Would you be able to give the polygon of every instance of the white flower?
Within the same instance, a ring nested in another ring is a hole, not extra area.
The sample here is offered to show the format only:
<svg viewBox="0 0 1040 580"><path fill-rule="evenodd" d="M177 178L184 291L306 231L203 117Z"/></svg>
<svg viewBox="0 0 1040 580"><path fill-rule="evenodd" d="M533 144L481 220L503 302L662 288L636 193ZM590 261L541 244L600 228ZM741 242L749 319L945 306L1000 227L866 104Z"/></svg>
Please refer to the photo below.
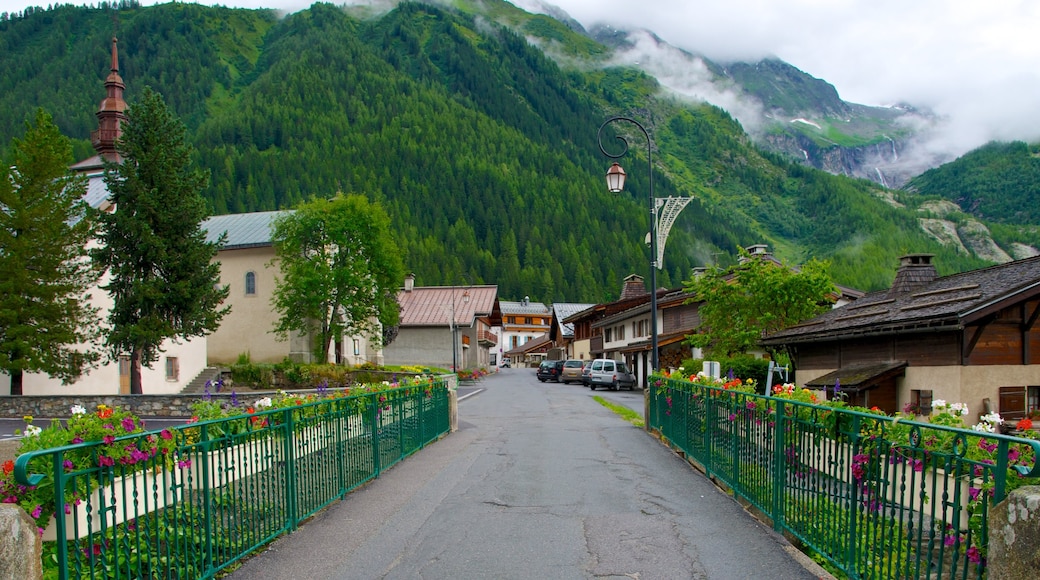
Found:
<svg viewBox="0 0 1040 580"><path fill-rule="evenodd" d="M256 408L260 408L271 407L273 403L271 397L266 397L255 401L254 405Z"/></svg>
<svg viewBox="0 0 1040 580"><path fill-rule="evenodd" d="M947 402L942 399L933 400L933 405L932 403L933 408L940 411L947 407Z"/></svg>
<svg viewBox="0 0 1040 580"><path fill-rule="evenodd" d="M24 432L24 436L31 437L39 435L42 431L42 429L34 425L26 425Z"/></svg>
<svg viewBox="0 0 1040 580"><path fill-rule="evenodd" d="M1002 425L1004 422L1003 418L998 413L994 412L984 415L980 418L981 422L986 423L992 425Z"/></svg>
<svg viewBox="0 0 1040 580"><path fill-rule="evenodd" d="M74 415L86 414L86 409L82 406L77 404L70 407L70 412Z"/></svg>
<svg viewBox="0 0 1040 580"><path fill-rule="evenodd" d="M957 415L963 416L968 414L968 408L966 404L960 403L954 403L948 406L952 414Z"/></svg>
<svg viewBox="0 0 1040 580"><path fill-rule="evenodd" d="M973 426L972 425L972 430L978 432L995 433L995 429L994 426L988 423L979 423Z"/></svg>

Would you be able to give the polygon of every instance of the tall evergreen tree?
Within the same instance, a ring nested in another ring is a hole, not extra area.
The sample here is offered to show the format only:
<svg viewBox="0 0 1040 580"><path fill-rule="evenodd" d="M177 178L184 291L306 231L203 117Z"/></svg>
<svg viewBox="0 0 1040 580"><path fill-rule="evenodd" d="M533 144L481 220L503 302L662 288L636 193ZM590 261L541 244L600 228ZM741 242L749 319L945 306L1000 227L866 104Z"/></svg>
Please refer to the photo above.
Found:
<svg viewBox="0 0 1040 580"><path fill-rule="evenodd" d="M88 292L99 276L87 255L87 244L93 233L93 220L82 197L86 189L85 179L70 174L71 144L42 109L37 109L34 124L27 124L24 140L13 139L11 160L0 167L0 369L10 374L12 395L22 395L23 372L44 372L67 383L72 381L99 359L100 352L93 345L99 337L100 328L96 308L91 305Z"/></svg>
<svg viewBox="0 0 1040 580"><path fill-rule="evenodd" d="M392 232L389 218L382 206L360 195L338 195L331 200L319 199L304 204L275 222L272 236L281 274L272 302L281 316L274 331L283 339L293 332L314 335L313 351L318 361L327 361L332 339L345 334L367 334L378 337L376 320L386 329L398 323L399 309L396 294L404 275L403 261Z"/></svg>
<svg viewBox="0 0 1040 580"><path fill-rule="evenodd" d="M131 362L131 394L142 394L141 365L149 366L158 359L163 340L171 338L189 339L213 332L229 308L220 306L228 294L228 288L219 286L219 265L212 261L220 244L207 243L200 224L207 215L201 192L208 182L208 174L193 167L191 159L193 148L186 142L186 128L168 109L160 94L146 87L139 102L130 106L117 147L123 162L105 164L105 179L116 211L101 215L101 246L92 254L110 273L110 282L104 287L112 296L114 303L108 319L112 329L106 341L112 358L128 354Z"/></svg>

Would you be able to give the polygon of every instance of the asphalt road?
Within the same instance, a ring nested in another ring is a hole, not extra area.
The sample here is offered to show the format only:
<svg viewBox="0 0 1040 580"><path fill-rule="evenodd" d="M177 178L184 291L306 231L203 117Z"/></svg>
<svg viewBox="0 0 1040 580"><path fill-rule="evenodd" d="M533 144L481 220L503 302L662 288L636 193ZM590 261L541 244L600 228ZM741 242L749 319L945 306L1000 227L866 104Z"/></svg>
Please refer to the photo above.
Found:
<svg viewBox="0 0 1040 580"><path fill-rule="evenodd" d="M754 519L702 475L642 430L630 425L592 399L596 394L642 409L642 393L591 391L583 386L536 382L532 369L506 369L477 383L483 390L462 400L459 407L460 430L420 451L324 511L243 564L231 577L239 580L288 579L542 579L795 579L819 577L820 570L810 571L787 542Z"/></svg>

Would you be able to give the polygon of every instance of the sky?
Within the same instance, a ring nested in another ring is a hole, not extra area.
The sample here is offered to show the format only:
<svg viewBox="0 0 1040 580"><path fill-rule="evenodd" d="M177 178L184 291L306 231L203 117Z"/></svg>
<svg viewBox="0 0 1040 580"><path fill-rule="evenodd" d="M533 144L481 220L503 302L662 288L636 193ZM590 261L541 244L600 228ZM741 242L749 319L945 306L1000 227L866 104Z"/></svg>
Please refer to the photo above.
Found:
<svg viewBox="0 0 1040 580"><path fill-rule="evenodd" d="M942 138L950 149L962 152L993 139L1040 141L1040 1L1030 0L556 0L552 2L587 27L601 22L628 29L649 28L668 43L718 61L753 61L773 55L835 86L843 100L870 105L910 104L929 109L949 120ZM211 3L250 8L264 7L295 11L310 5L308 0L227 0ZM0 0L0 12L14 12L39 3L33 0ZM717 94L704 97L727 109L744 107L733 95ZM514 4L534 12L538 0L511 0ZM668 60L657 59L657 75L667 74ZM678 72L677 82L694 83L688 72ZM368 4L376 0L349 0Z"/></svg>

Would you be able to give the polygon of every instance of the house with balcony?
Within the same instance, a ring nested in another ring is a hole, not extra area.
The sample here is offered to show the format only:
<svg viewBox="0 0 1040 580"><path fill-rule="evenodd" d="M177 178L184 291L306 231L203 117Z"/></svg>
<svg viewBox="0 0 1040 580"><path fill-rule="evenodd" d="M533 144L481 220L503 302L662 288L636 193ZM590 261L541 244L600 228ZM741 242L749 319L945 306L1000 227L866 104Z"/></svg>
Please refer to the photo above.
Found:
<svg viewBox="0 0 1040 580"><path fill-rule="evenodd" d="M398 293L400 308L400 321L396 339L382 350L386 365L416 365L460 370L492 367L491 354L502 341L493 328L502 324L502 314L495 285L444 286L416 286L414 274L406 277L404 286Z"/></svg>
<svg viewBox="0 0 1040 580"><path fill-rule="evenodd" d="M1040 410L1040 258L1035 257L939 278L930 254L909 254L902 257L891 289L871 293L852 303L763 338L762 345L786 348L794 362L796 383L841 397L851 404L882 409L890 414L908 408L927 415L934 399L965 403L971 412L969 422L990 411L998 412L1009 421Z"/></svg>
<svg viewBox="0 0 1040 580"><path fill-rule="evenodd" d="M519 301L501 301L502 322L498 330L502 340L498 348L498 361L509 360L513 366L537 366L544 357L544 351L517 349L536 339L548 334L550 328L552 316L551 310L543 303L531 301L528 296Z"/></svg>

